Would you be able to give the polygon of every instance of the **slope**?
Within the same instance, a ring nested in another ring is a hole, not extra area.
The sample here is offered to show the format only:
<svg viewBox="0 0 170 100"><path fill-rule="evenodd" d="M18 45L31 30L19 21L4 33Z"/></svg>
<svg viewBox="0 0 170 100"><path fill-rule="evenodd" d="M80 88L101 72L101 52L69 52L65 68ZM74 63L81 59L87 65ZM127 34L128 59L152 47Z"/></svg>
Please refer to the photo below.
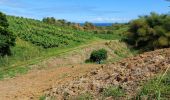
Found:
<svg viewBox="0 0 170 100"><path fill-rule="evenodd" d="M38 46L42 46L44 48L50 48L59 47L70 46L70 45L82 43L93 38L90 33L81 31L75 30L72 29L67 27L61 26L52 25L44 23L41 21L32 19L24 18L20 17L8 16L8 21L10 25L9 29L15 33L18 37L24 40L34 44Z"/></svg>
<svg viewBox="0 0 170 100"><path fill-rule="evenodd" d="M71 28L61 26L57 26L46 24L38 20L31 19L20 17L11 16L7 16L8 21L10 26L9 25L9 29L17 36L16 45L10 49L13 51L11 56L0 57L0 79L2 79L5 77L12 77L16 75L18 73L26 73L29 69L26 67L28 66L49 58L53 56L57 56L59 54L63 52L71 51L73 49L82 45L88 44L92 42L98 41L102 41L101 39L97 38L94 36L89 32L75 30Z"/></svg>
<svg viewBox="0 0 170 100"><path fill-rule="evenodd" d="M103 65L94 70L93 70L82 76L76 77L73 81L69 81L65 84L59 85L55 85L57 86L50 89L50 90L46 91L47 100L53 99L60 100L79 100L79 98L87 98L91 100L96 99L113 100L118 99L124 100L129 99L136 95L142 85L148 80L152 78L156 75L165 72L169 65L170 59L170 49L160 49L162 50L158 50L150 52L149 52L139 55L138 56L125 59L116 63L111 64ZM170 94L167 94L166 94L168 98ZM169 90L165 90L169 93Z"/></svg>
<svg viewBox="0 0 170 100"><path fill-rule="evenodd" d="M109 59L114 59L119 58L119 54L118 56L114 51L120 51L124 50L122 54L132 56L132 55L129 51L129 53L123 48L127 48L126 45L117 41L108 42L104 41L100 41L102 42L97 42L83 46L79 47L75 49L60 55L54 57L34 65L28 67L32 69L27 74L21 75L17 75L16 77L2 80L0 82L0 90L1 88L0 95L0 99L10 100L15 99L20 100L27 99L25 100L33 99L37 100L42 94L43 96L43 92L50 88L54 85L54 87L55 87L57 83L58 85L65 82L73 80L74 76L75 77L81 76L96 68L100 66L101 65L89 64L84 64L84 62L89 56L90 52L97 49L104 48L108 51L109 55ZM110 46L106 45L106 44L110 43Z"/></svg>

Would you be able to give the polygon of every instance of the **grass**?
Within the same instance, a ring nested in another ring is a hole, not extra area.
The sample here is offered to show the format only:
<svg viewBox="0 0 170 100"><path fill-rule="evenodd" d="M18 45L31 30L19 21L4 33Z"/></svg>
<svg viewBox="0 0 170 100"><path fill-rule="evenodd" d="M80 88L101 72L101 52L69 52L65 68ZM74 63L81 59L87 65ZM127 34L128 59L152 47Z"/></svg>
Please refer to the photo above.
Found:
<svg viewBox="0 0 170 100"><path fill-rule="evenodd" d="M126 94L124 92L121 88L114 86L110 86L106 88L105 88L101 94L100 96L99 94L97 98L99 98L97 99L95 98L97 97L95 97L91 94L88 92L83 94L77 95L79 96L74 96L67 98L67 94L65 97L66 97L66 100L92 100L96 99L96 100L100 99L98 100L104 100L108 97L111 97L115 99L116 98L122 97Z"/></svg>
<svg viewBox="0 0 170 100"><path fill-rule="evenodd" d="M113 57L114 58L109 59L103 63L115 62L120 61L122 59L133 56L139 53L137 52L139 51L132 49L131 49L123 42L119 41L115 40L117 41L113 41L113 43L109 42L108 44L107 42L108 49L109 47L112 51L113 49L113 54L117 55Z"/></svg>
<svg viewBox="0 0 170 100"><path fill-rule="evenodd" d="M71 97L67 100L94 100L93 96L89 93L85 93L83 94L82 94L78 96L75 97Z"/></svg>
<svg viewBox="0 0 170 100"><path fill-rule="evenodd" d="M3 67L7 67L12 64L25 61L37 56L39 56L39 51L41 50L38 50L38 48L32 45L27 42L20 40L22 39L17 39L16 46L10 49L12 49L11 52L12 50L12 55L11 57L7 56L6 56L2 58L1 56L0 61L0 65L1 69Z"/></svg>
<svg viewBox="0 0 170 100"><path fill-rule="evenodd" d="M30 68L28 67L24 67L26 66L22 67L17 67L9 69L1 70L0 73L0 79L6 78L9 77L14 77L18 74L23 74L27 73Z"/></svg>
<svg viewBox="0 0 170 100"><path fill-rule="evenodd" d="M2 79L8 77L13 77L17 75L17 74L21 74L25 73L32 68L28 67L35 64L48 59L52 57L54 57L65 54L71 51L75 50L80 49L85 46L87 46L92 43L95 42L100 42L110 40L119 40L122 38L121 37L118 33L122 32L122 30L116 30L115 33L117 34L96 34L83 32L82 34L76 34L79 35L83 35L79 37L81 38L75 38L77 39L86 38L88 37L90 39L86 39L82 42L74 42L69 45L60 47L52 48L45 49L45 48L35 45L37 44L32 44L32 42L23 40L20 35L22 34L26 35L30 33L32 34L30 29L29 29L26 30L21 28L26 28L18 23L23 21L24 22L27 24L21 23L30 27L38 27L35 29L43 29L41 30L36 30L39 31L46 30L46 28L51 30L55 29L59 31L59 35L62 30L67 33L67 32L70 33L69 36L72 34L79 31L76 31L68 29L64 30L63 28L59 27L51 26L47 25L35 20L18 18L10 16L8 17L10 24L10 28L14 33L19 34L16 36L20 36L17 38L16 45L16 46L11 48L13 56L0 57L0 79ZM67 35L65 34L63 33L63 35Z"/></svg>
<svg viewBox="0 0 170 100"><path fill-rule="evenodd" d="M96 42L100 42L105 41L97 38L96 38L92 40L90 40L81 44L75 44L71 46L59 48L44 49L40 47L38 47L28 42L24 41L20 39L17 39L16 46L12 48L13 55L11 56L7 56L3 58L0 58L0 79L2 79L8 77L13 77L17 75L17 74L21 74L25 73L30 69L29 65L30 66L45 60L50 58L53 57L65 54L71 51L73 51L84 47Z"/></svg>
<svg viewBox="0 0 170 100"><path fill-rule="evenodd" d="M99 33L101 34L95 34L93 35L102 39L111 40L119 40L123 37L121 35L117 34L103 34Z"/></svg>
<svg viewBox="0 0 170 100"><path fill-rule="evenodd" d="M44 96L40 96L39 99L40 100L46 100L46 96L42 95Z"/></svg>
<svg viewBox="0 0 170 100"><path fill-rule="evenodd" d="M124 96L125 95L123 90L121 88L113 86L109 86L108 88L104 89L103 93L101 94L105 97L111 97L115 98Z"/></svg>
<svg viewBox="0 0 170 100"><path fill-rule="evenodd" d="M159 75L159 76L151 80L145 84L144 85L140 92L138 94L134 99L135 100L143 100L145 98L147 100L169 100L170 98L170 72L167 72L162 75Z"/></svg>
<svg viewBox="0 0 170 100"><path fill-rule="evenodd" d="M139 51L138 50L130 49L125 43L118 40L114 40L110 41L110 40L106 42L105 45L106 46L105 49L106 49L110 52L108 52L110 57L109 56L107 60L103 60L102 59L101 64L113 63L121 60L125 58L134 56L135 55L139 54ZM85 63L95 63L91 61L92 60L87 59L86 58ZM110 55L111 53L111 57Z"/></svg>

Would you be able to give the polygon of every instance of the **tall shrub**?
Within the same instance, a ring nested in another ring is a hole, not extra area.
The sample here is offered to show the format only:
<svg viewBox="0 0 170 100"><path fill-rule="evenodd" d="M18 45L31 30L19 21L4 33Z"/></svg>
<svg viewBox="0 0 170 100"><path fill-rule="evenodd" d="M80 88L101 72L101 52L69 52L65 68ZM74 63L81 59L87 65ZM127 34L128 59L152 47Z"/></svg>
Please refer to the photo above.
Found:
<svg viewBox="0 0 170 100"><path fill-rule="evenodd" d="M0 56L8 55L12 54L11 53L10 47L13 46L14 46L15 42L15 37L13 33L9 31L8 26L9 26L8 22L6 18L6 15L1 12L0 13Z"/></svg>
<svg viewBox="0 0 170 100"><path fill-rule="evenodd" d="M151 15L147 16L143 16L136 20L131 21L129 27L129 29L126 35L127 35L126 41L130 44L136 48L146 50L151 50L155 49L160 48L170 47L170 16L165 14L160 15L155 13L151 13Z"/></svg>

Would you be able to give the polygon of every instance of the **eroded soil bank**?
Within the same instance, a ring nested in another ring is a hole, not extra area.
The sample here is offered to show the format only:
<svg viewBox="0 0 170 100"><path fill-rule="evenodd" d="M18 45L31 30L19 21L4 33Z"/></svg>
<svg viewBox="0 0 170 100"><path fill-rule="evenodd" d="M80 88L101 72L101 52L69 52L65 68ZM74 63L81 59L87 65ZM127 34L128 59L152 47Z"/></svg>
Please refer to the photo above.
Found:
<svg viewBox="0 0 170 100"><path fill-rule="evenodd" d="M139 55L135 57L128 58L116 63L106 65L102 65L94 70L89 72L86 74L82 76L76 77L73 81L69 81L65 84L58 86L57 84L55 88L51 88L48 92L47 90L46 93L47 99L54 98L57 100L61 100L68 99L72 98L74 100L77 96L85 93L89 93L92 94L95 99L100 100L101 98L101 94L106 87L111 86L116 86L121 88L125 91L126 95L126 96L121 97L118 99L125 99L130 98L136 95L137 91L140 89L141 85L149 79L153 78L156 74L163 73L169 65L170 63L170 49L162 49L160 50L153 51L151 52L147 52L143 54ZM113 98L108 99L111 100L115 98Z"/></svg>

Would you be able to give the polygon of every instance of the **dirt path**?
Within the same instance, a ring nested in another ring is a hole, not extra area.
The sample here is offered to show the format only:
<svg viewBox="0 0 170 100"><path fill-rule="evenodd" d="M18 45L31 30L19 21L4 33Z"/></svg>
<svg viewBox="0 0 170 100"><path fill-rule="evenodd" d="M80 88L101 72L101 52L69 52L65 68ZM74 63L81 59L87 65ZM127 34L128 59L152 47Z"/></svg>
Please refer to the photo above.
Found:
<svg viewBox="0 0 170 100"><path fill-rule="evenodd" d="M31 100L29 99L37 100L42 94L43 96L44 91L48 91L48 89L51 89L56 86L72 80L73 80L74 77L81 76L98 67L100 65L87 64L83 64L85 60L89 57L90 53L94 50L104 48L108 51L109 57L110 58L116 57L116 56L113 52L114 50L118 50L120 49L120 45L122 46L121 48L125 48L127 46L116 41L114 41L111 44L113 48L108 47L108 45L106 45L106 41L103 41L98 43L93 43L87 46L82 47L74 50L63 55L57 57L53 57L45 61L41 62L38 64L29 67L33 69L27 74L23 75L18 75L20 76L11 79L7 79L0 81L0 100Z"/></svg>
<svg viewBox="0 0 170 100"><path fill-rule="evenodd" d="M53 57L45 61L39 63L35 65L29 67L33 69L27 74L23 75L18 75L20 76L11 79L7 79L0 81L0 100L28 100L33 99L37 100L43 93L47 89L52 88L53 84L55 86L58 84L60 84L68 81L73 79L75 77L84 74L93 69L97 66L96 65L82 64L89 55L89 52L94 51L92 50L97 49L105 47L107 47L104 45L106 41L101 41L103 42L89 44L88 46L85 46L72 51L68 52L65 54L57 57ZM74 64L74 68L73 66Z"/></svg>
<svg viewBox="0 0 170 100"><path fill-rule="evenodd" d="M53 85L55 86L58 84L60 84L73 79L74 77L82 75L93 69L97 67L97 65L93 65L89 64L87 65L78 65L74 66L66 67L53 68L49 70L35 70L28 73L28 74L13 78L14 79L8 79L1 81L0 82L0 100L28 100L33 99L37 100L42 94L42 93L48 89L53 87Z"/></svg>

